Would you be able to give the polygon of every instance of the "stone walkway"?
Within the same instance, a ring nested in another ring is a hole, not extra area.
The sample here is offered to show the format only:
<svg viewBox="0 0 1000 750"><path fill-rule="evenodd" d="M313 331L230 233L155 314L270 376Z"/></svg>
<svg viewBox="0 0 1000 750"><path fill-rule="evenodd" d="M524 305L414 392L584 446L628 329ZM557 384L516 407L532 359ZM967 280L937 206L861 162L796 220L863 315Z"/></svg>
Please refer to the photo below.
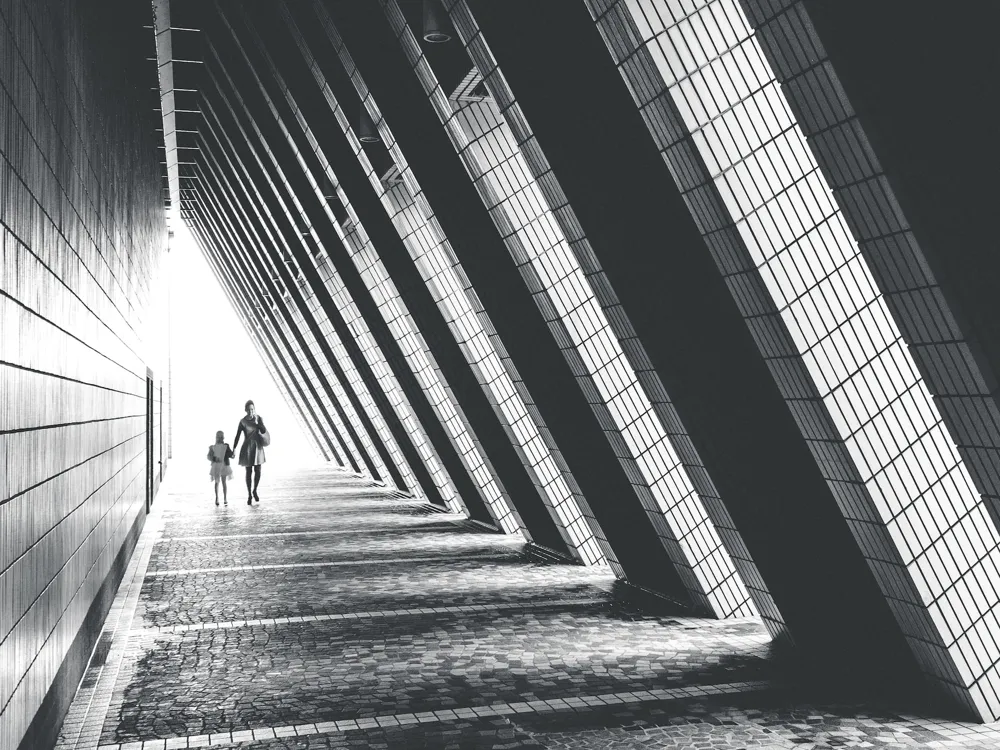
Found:
<svg viewBox="0 0 1000 750"><path fill-rule="evenodd" d="M258 506L248 507L236 491L229 506L214 507L208 483L190 492L168 486L148 522L60 739L59 750L165 750L200 747L307 748L655 748L1000 747L1000 730L861 711L854 707L802 705L782 676L762 627L754 620L715 621L684 616L646 613L625 601L607 569L530 562L520 540L496 534L346 474L319 468L283 478L267 473Z"/></svg>

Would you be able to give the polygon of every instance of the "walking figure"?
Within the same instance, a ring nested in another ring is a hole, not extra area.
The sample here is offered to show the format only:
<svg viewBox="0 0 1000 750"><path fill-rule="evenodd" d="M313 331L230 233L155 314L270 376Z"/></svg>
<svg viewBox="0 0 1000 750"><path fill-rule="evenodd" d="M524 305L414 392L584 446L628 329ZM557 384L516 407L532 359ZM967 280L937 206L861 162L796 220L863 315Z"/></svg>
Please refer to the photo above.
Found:
<svg viewBox="0 0 1000 750"><path fill-rule="evenodd" d="M233 471L230 465L230 460L235 454L228 444L224 442L224 434L221 430L216 432L216 442L208 448L208 460L212 462L209 476L214 480L215 498L215 506L219 505L218 493L220 480L222 484L225 504L228 505L227 480L233 476Z"/></svg>
<svg viewBox="0 0 1000 750"><path fill-rule="evenodd" d="M239 465L246 467L246 483L248 494L247 504L251 506L254 500L260 500L257 490L261 476L262 465L265 461L264 447L270 443L270 437L260 416L256 412L255 405L252 400L248 400L245 405L246 416L241 419L238 425L233 449L239 446L241 437L246 437L239 455Z"/></svg>

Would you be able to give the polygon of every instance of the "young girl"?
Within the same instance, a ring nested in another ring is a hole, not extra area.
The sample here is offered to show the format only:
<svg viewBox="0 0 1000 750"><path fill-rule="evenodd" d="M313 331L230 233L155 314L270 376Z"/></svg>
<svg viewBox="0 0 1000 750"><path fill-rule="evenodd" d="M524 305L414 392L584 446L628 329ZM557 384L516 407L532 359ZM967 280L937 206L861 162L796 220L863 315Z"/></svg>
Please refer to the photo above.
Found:
<svg viewBox="0 0 1000 750"><path fill-rule="evenodd" d="M216 433L216 443L209 448L207 459L212 462L210 477L214 480L215 494L215 505L219 505L218 491L220 479L222 483L225 504L228 505L227 488L227 479L233 477L233 471L230 465L230 460L235 454L228 444L224 442L224 434L221 430Z"/></svg>

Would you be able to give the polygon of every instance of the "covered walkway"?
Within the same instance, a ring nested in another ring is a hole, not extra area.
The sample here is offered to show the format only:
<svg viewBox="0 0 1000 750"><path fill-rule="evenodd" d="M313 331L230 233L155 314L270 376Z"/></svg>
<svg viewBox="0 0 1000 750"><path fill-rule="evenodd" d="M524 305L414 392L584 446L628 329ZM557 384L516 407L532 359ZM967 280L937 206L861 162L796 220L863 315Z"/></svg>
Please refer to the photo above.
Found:
<svg viewBox="0 0 1000 750"><path fill-rule="evenodd" d="M988 727L921 721L833 706L790 705L792 693L761 625L753 619L710 620L654 610L624 595L607 568L564 565L529 559L516 540L342 472L320 469L283 477L267 475L261 503L248 508L237 485L227 506L213 506L208 483L189 489L166 486L144 531L59 740L59 750L165 750L211 746L269 748L714 748L905 747L998 747L1000 732Z"/></svg>

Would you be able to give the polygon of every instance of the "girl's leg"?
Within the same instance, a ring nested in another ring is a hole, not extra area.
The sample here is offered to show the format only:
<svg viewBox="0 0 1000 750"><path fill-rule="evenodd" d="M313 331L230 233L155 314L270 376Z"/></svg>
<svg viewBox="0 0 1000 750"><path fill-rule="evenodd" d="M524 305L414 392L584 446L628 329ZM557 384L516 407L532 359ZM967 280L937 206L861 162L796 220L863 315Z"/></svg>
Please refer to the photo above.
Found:
<svg viewBox="0 0 1000 750"><path fill-rule="evenodd" d="M218 493L219 485L219 481L217 478L214 483L215 500L215 504L217 505L219 504Z"/></svg>
<svg viewBox="0 0 1000 750"><path fill-rule="evenodd" d="M222 480L223 494L225 503L228 504L227 489L227 478L222 476L221 482Z"/></svg>
<svg viewBox="0 0 1000 750"><path fill-rule="evenodd" d="M254 485L253 494L255 499L259 502L259 498L257 494L257 488L260 482L262 470L262 465L256 465L254 468Z"/></svg>
<svg viewBox="0 0 1000 750"><path fill-rule="evenodd" d="M252 483L253 467L247 465L245 475L248 494L247 504L250 505L252 504Z"/></svg>

